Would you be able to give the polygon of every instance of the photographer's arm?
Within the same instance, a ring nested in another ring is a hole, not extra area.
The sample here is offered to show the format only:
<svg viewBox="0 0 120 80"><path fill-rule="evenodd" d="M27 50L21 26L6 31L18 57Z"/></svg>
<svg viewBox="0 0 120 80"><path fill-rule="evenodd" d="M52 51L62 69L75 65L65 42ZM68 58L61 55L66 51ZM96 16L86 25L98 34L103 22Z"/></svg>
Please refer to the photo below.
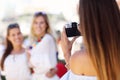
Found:
<svg viewBox="0 0 120 80"><path fill-rule="evenodd" d="M69 70L69 60L71 55L72 45L74 41L75 41L77 37L74 37L70 42L68 39L66 35L65 29L64 27L61 37L61 46L63 51L66 64L66 66Z"/></svg>

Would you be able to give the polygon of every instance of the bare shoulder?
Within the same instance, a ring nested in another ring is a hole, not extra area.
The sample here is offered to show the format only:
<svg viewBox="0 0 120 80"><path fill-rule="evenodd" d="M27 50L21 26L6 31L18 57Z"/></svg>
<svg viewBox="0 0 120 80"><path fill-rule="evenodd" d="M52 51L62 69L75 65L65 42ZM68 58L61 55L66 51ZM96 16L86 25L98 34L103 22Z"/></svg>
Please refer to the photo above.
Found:
<svg viewBox="0 0 120 80"><path fill-rule="evenodd" d="M85 50L81 50L74 52L74 53L71 57L71 59L76 60L76 59L80 59L88 57Z"/></svg>
<svg viewBox="0 0 120 80"><path fill-rule="evenodd" d="M77 66L82 67L81 65L86 61L88 57L85 51L76 51L70 58L70 67L73 68Z"/></svg>
<svg viewBox="0 0 120 80"><path fill-rule="evenodd" d="M91 75L95 75L96 73L95 72L95 68L94 68L92 63L88 55L87 56L87 52L84 50L80 50L82 51L77 51L71 56L70 61L70 68L72 71L73 72L77 74L83 74L91 76Z"/></svg>

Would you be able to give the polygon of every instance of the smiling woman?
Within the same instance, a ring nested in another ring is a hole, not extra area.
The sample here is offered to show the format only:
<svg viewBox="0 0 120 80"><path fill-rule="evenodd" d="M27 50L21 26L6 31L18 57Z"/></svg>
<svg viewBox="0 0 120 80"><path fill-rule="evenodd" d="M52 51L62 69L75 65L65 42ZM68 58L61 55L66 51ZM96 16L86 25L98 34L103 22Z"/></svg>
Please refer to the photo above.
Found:
<svg viewBox="0 0 120 80"><path fill-rule="evenodd" d="M1 67L2 71L6 74L4 74L6 78L6 80L30 80L30 71L28 65L27 56L24 48L22 47L23 37L18 24L16 23L12 24L10 24L7 29L7 39L6 37L7 41L7 44L6 49L2 56L2 59L0 59L1 63Z"/></svg>
<svg viewBox="0 0 120 80"><path fill-rule="evenodd" d="M34 14L33 19L31 30L31 34L32 34L28 40L28 42L30 42L29 46L28 47L30 50L30 58L29 60L31 64L31 68L32 68L34 72L32 78L32 80L59 80L58 76L56 74L56 67L57 61L56 52L57 54L56 44L54 39L50 33L50 27L48 17L46 13L42 12L38 12Z"/></svg>

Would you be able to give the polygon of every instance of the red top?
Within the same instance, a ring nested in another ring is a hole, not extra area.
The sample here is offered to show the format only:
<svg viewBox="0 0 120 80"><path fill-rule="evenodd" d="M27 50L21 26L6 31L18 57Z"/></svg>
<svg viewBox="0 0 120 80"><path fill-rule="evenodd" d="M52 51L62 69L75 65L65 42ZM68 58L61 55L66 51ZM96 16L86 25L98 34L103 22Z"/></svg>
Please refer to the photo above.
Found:
<svg viewBox="0 0 120 80"><path fill-rule="evenodd" d="M67 70L63 63L62 62L58 62L56 68L57 66L58 71L57 69L57 75L61 78L67 71Z"/></svg>

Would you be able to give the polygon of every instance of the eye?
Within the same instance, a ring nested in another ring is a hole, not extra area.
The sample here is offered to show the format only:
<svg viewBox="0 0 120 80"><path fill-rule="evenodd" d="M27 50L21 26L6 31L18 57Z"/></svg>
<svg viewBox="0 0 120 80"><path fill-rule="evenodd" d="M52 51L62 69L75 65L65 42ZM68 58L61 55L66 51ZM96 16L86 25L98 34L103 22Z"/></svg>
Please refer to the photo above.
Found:
<svg viewBox="0 0 120 80"><path fill-rule="evenodd" d="M18 32L18 35L21 35L21 32Z"/></svg>
<svg viewBox="0 0 120 80"><path fill-rule="evenodd" d="M40 24L44 24L46 22L43 21L41 22L40 23Z"/></svg>
<svg viewBox="0 0 120 80"><path fill-rule="evenodd" d="M39 24L36 22L34 22L34 24Z"/></svg>
<svg viewBox="0 0 120 80"><path fill-rule="evenodd" d="M10 35L13 37L16 35L14 34Z"/></svg>

